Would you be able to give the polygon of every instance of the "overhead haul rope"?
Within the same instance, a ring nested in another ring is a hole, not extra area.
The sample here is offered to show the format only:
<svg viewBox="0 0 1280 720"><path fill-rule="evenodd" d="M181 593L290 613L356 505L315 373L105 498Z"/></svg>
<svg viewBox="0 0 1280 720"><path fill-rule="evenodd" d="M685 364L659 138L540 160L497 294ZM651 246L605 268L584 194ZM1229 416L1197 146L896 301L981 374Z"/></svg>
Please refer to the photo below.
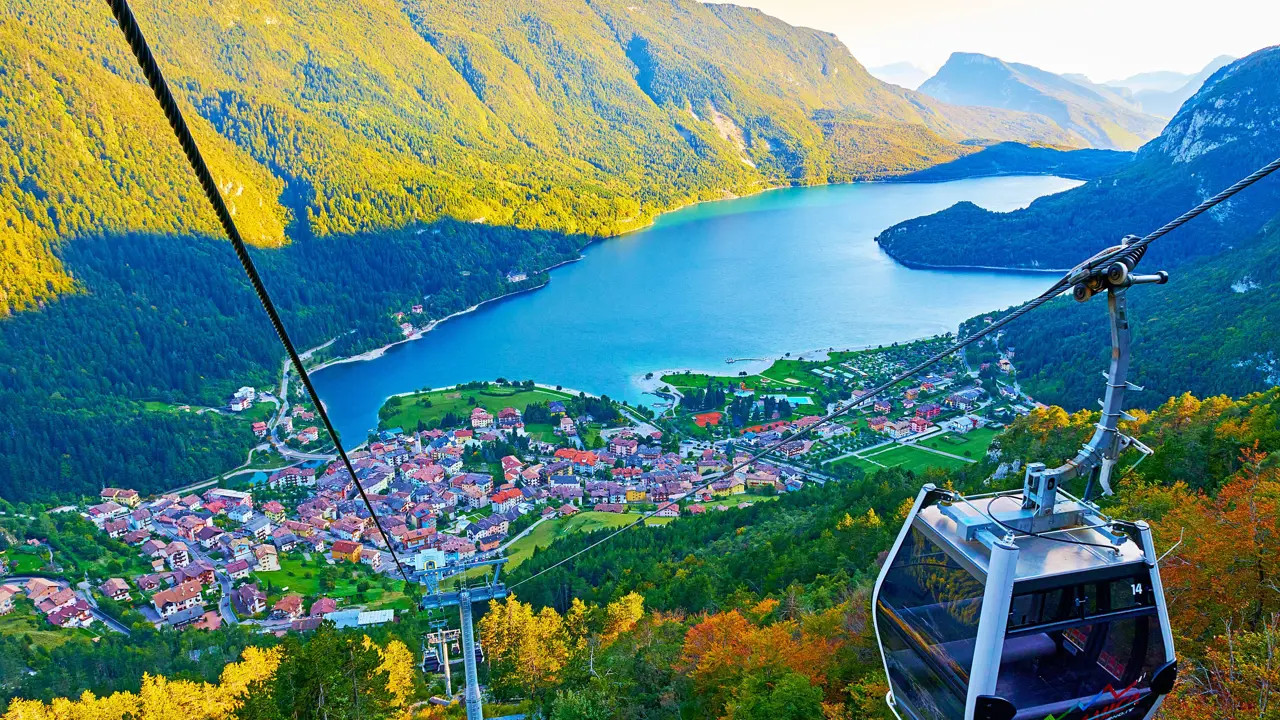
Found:
<svg viewBox="0 0 1280 720"><path fill-rule="evenodd" d="M236 252L245 271L318 412L395 562L405 581L409 578L365 492L302 362L260 278L230 213L193 138L126 0L107 0L136 58ZM826 423L843 416L897 384L919 373L1059 296L1072 284L1064 276L1040 295L973 335L960 340L858 397L857 401L826 415L797 433L782 437L690 491L695 494L765 457L788 443L803 439ZM1149 244L1226 200L1280 168L1280 157L1271 162L1136 242L1094 259L1090 264L1099 267L1120 255L1130 253ZM655 516L660 510L655 509L552 565L510 586L515 588L567 563Z"/></svg>
<svg viewBox="0 0 1280 720"><path fill-rule="evenodd" d="M245 244L176 101L126 0L108 0L112 11L137 61L218 218L248 278L318 413L375 524L401 575L407 583L411 580L358 477L326 410L292 341L258 273Z"/></svg>
<svg viewBox="0 0 1280 720"><path fill-rule="evenodd" d="M958 340L950 346L858 397L846 406L828 414L794 434L780 438L747 458L691 490L689 494L695 494L728 477L779 449L783 445L803 439L826 423L845 415L876 397L893 386L917 374L1045 304L1071 287L1070 272L1037 297L971 336ZM1226 200L1280 168L1280 157L1271 162L1141 239L1091 260L1090 265L1099 268L1105 267L1118 256L1128 254L1146 246ZM655 516L659 510L655 509L574 553L526 578L509 586L513 589L569 562Z"/></svg>

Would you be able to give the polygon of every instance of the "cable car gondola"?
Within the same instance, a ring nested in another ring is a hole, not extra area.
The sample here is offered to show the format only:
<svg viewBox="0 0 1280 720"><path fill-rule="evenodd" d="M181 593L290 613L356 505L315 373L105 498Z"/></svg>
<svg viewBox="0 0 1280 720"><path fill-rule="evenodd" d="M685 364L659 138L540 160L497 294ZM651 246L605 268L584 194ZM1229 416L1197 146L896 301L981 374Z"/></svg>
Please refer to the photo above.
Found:
<svg viewBox="0 0 1280 720"><path fill-rule="evenodd" d="M1087 717L1126 720L1152 717L1173 685L1177 670L1173 642L1150 528L1143 522L1124 522L1108 517L1089 499L1095 487L1110 495L1110 475L1119 454L1130 446L1149 453L1145 445L1118 432L1126 389L1139 389L1127 382L1130 334L1124 294L1131 285L1167 282L1167 274L1140 276L1130 273L1145 249L1129 254L1122 245L1095 256L1109 258L1106 267L1087 261L1069 275L1079 301L1106 290L1111 324L1112 357L1101 417L1091 438L1074 459L1053 470L1035 462L1026 467L1022 489L967 497L928 485L920 491L877 581L873 595L874 623L890 688L887 701L901 720L1075 720ZM1072 497L1060 486L1077 477L1089 479L1083 498Z"/></svg>

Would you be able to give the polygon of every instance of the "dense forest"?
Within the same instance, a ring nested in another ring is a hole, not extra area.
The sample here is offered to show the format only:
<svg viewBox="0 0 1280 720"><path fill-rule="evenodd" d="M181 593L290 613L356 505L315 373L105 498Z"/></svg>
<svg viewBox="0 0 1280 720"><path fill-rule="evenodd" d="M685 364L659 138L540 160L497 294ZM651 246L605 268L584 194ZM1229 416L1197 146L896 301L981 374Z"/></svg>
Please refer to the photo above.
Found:
<svg viewBox="0 0 1280 720"><path fill-rule="evenodd" d="M1206 261L1176 266L1167 285L1138 287L1129 291L1130 322L1133 336L1131 380L1148 391L1130 394L1130 404L1150 408L1169 396L1187 391L1204 396L1215 394L1239 395L1280 383L1280 219L1278 215L1263 233L1244 239L1234 248ZM1103 390L1099 374L1107 365L1111 346L1104 297L1083 304L1064 298L1036 312L1035 317L1009 325L1000 345L1016 349L1017 378L1024 389L1039 400L1071 408L1094 407Z"/></svg>
<svg viewBox="0 0 1280 720"><path fill-rule="evenodd" d="M0 322L0 496L14 501L95 493L104 485L122 484L147 493L204 479L242 464L255 441L246 423L213 413L174 413L173 404L221 406L239 385L278 385L282 350L227 243L205 238L132 234L120 236L87 236L60 251L86 291L52 302L40 312L21 313ZM296 343L307 348L340 337L333 350L346 355L401 338L390 313L421 302L429 317L442 317L512 289L504 274L513 269L535 270L575 257L588 238L547 231L525 231L444 220L401 231L328 238L302 238L281 249L256 251L256 261ZM164 403L162 410L150 409L143 401ZM546 281L536 274L527 283Z"/></svg>
<svg viewBox="0 0 1280 720"><path fill-rule="evenodd" d="M984 147L981 151L904 176L902 180L920 182L941 182L976 177L1007 175L1046 174L1082 180L1091 180L1120 171L1134 160L1134 154L1130 152L1089 149L1067 150L1041 145L1004 142Z"/></svg>
<svg viewBox="0 0 1280 720"><path fill-rule="evenodd" d="M741 720L863 720L889 717L882 698L886 689L869 615L870 587L910 500L924 481L971 491L985 488L994 464L985 463L958 473L932 470L921 476L895 469L785 495L771 501L627 533L536 579L533 575L601 538L603 532L565 537L521 565L508 579L516 594L487 608L477 627L488 658L481 670L495 702L556 720L618 720L701 717ZM1267 717L1280 599L1272 587L1280 570L1280 392L1279 388L1238 400L1180 395L1150 412L1140 410L1121 428L1156 449L1155 455L1134 467L1135 457L1123 457L1115 496L1104 501L1116 517L1149 519L1159 550L1180 661L1179 681L1161 716L1176 720ZM320 717L313 702L322 689L335 705L359 696L371 718L457 718L458 709L412 708L411 701L439 689L437 677L404 673L426 616L408 615L395 625L378 628L370 643L350 632L248 640L233 629L210 634L139 633L139 654L169 647L172 658L157 658L156 671L189 682L218 681L218 664L193 664L192 657L228 659L250 644L279 648L246 653L246 660L266 666L238 688L239 705L191 717L230 718ZM144 696L164 677L144 679L104 666L133 643L108 639L66 644L47 656L22 648L23 661L39 663L40 672L17 682L10 694L41 699L87 687L100 697L119 690ZM1020 419L998 438L1002 461L1035 459L1055 463L1072 454L1097 420L1096 414L1050 408ZM5 720L43 719L44 704L13 703Z"/></svg>

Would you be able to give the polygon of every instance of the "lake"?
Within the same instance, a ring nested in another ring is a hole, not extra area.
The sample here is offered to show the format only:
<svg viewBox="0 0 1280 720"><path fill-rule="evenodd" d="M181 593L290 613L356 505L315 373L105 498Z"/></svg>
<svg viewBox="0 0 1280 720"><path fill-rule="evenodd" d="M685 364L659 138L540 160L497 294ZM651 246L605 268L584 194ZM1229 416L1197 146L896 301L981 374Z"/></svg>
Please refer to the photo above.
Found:
<svg viewBox="0 0 1280 720"><path fill-rule="evenodd" d="M869 183L775 190L749 197L694 206L664 215L649 229L592 244L580 261L555 269L547 287L486 304L474 312L446 321L421 339L395 346L378 359L332 365L312 377L342 436L362 439L377 423L377 410L391 394L476 380L528 379L636 402L647 401L638 381L645 373L668 369L695 369L727 374L762 369L768 361L725 363L726 358L765 358L890 343L953 331L967 318L1023 302L1037 295L1055 279L1050 275L910 269L891 260L872 239L897 222L944 209L963 199L994 211L1014 211L1041 196L1067 190L1081 183L1057 177L1036 176L971 179L937 184Z"/></svg>

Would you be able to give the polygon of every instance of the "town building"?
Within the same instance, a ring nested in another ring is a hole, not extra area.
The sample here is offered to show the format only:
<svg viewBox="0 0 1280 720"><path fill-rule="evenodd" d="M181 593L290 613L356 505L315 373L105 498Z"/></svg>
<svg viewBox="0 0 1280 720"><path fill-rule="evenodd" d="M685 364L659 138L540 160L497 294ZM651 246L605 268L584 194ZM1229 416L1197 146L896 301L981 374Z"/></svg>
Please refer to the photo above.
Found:
<svg viewBox="0 0 1280 720"><path fill-rule="evenodd" d="M158 614L163 618L168 618L178 612L184 611L203 606L202 595L202 589L199 582L192 580L180 584L172 588L157 592L152 598L152 604Z"/></svg>

